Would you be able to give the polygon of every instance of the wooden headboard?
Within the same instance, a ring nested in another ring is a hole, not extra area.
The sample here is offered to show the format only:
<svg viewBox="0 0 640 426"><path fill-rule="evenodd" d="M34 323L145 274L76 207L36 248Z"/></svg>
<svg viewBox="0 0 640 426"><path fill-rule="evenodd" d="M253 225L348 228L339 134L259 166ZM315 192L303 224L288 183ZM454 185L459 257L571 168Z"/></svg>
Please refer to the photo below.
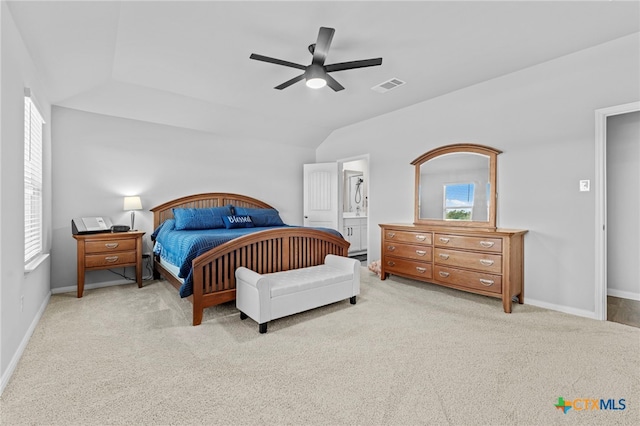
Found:
<svg viewBox="0 0 640 426"><path fill-rule="evenodd" d="M154 229L158 227L165 220L173 218L173 208L200 208L224 206L230 204L240 207L257 208L273 208L273 207L261 201L248 196L230 193L204 193L187 196L170 201L150 209L154 214Z"/></svg>

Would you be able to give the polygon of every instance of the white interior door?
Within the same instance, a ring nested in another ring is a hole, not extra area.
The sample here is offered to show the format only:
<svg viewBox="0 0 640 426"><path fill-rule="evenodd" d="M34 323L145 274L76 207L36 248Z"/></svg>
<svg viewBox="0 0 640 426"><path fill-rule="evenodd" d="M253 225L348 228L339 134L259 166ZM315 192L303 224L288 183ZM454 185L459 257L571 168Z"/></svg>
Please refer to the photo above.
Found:
<svg viewBox="0 0 640 426"><path fill-rule="evenodd" d="M303 183L304 191L303 200L304 225L312 227L323 227L330 228L340 231L338 227L339 225L338 213L339 209L338 176L338 163L316 163L314 164L304 164L304 173Z"/></svg>

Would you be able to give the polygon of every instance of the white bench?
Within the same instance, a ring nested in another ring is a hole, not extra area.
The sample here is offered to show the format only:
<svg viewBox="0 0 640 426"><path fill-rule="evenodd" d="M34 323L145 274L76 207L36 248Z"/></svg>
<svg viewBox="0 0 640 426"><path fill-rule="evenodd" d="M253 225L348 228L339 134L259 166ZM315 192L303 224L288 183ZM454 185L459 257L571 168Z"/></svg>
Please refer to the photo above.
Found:
<svg viewBox="0 0 640 426"><path fill-rule="evenodd" d="M355 304L360 290L360 261L330 254L326 256L324 264L315 266L267 274L259 274L244 267L237 268L235 272L236 282L236 305L243 320L250 317L259 324L259 333L266 333L268 321L308 310L350 298L350 304Z"/></svg>

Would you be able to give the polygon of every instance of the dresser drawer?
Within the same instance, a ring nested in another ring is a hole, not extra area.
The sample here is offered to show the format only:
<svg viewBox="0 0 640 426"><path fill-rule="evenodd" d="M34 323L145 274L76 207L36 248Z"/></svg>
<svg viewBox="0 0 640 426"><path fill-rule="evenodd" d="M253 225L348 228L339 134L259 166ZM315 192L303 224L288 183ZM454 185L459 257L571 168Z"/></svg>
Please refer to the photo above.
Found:
<svg viewBox="0 0 640 426"><path fill-rule="evenodd" d="M439 282L466 287L472 289L487 291L492 293L501 294L502 292L502 277L498 275L494 275L477 272L468 271L445 267L438 265L434 265L434 279Z"/></svg>
<svg viewBox="0 0 640 426"><path fill-rule="evenodd" d="M86 255L85 260L85 267L88 268L110 266L130 265L136 263L136 254L135 250L130 252L119 252L107 254L96 254Z"/></svg>
<svg viewBox="0 0 640 426"><path fill-rule="evenodd" d="M474 250L479 250L500 253L502 252L502 238L489 238L465 236L435 233L434 245L438 246Z"/></svg>
<svg viewBox="0 0 640 426"><path fill-rule="evenodd" d="M409 275L418 277L432 279L432 264L428 263L409 260L390 256L386 256L384 267L386 273L395 273L405 275Z"/></svg>
<svg viewBox="0 0 640 426"><path fill-rule="evenodd" d="M119 239L87 241L85 245L85 253L105 253L117 251L121 251L136 250L136 239L132 238L127 239Z"/></svg>
<svg viewBox="0 0 640 426"><path fill-rule="evenodd" d="M385 244L391 242L400 242L418 244L423 244L428 245L432 244L432 232L426 232L400 231L391 229L385 231L383 235L385 242Z"/></svg>
<svg viewBox="0 0 640 426"><path fill-rule="evenodd" d="M432 247L419 245L407 244L401 244L391 241L385 241L383 247L385 255L414 259L425 262L432 262Z"/></svg>
<svg viewBox="0 0 640 426"><path fill-rule="evenodd" d="M439 248L436 248L434 255L434 262L438 264L473 269L486 272L501 274L502 272L502 256L500 255L483 253L467 252L456 250L451 250Z"/></svg>

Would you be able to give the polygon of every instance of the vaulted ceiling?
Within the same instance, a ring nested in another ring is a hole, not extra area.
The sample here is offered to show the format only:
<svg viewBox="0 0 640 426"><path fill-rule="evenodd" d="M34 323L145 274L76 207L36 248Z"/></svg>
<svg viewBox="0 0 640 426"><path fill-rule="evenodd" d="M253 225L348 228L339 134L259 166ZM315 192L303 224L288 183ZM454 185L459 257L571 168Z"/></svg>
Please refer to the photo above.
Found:
<svg viewBox="0 0 640 426"><path fill-rule="evenodd" d="M638 1L531 1L527 2L443 1L313 1L189 1L49 1L9 1L9 10L44 81L53 104L86 111L188 128L224 135L316 148L333 130L602 43L640 31L640 14ZM320 26L336 28L326 64L382 56L382 66L331 73L347 89L336 93L327 87L315 91L301 82L281 91L273 88L299 74L300 70L248 59L252 52L306 65L312 61L307 46L315 41ZM392 78L403 80L406 84L383 94L371 88Z"/></svg>

